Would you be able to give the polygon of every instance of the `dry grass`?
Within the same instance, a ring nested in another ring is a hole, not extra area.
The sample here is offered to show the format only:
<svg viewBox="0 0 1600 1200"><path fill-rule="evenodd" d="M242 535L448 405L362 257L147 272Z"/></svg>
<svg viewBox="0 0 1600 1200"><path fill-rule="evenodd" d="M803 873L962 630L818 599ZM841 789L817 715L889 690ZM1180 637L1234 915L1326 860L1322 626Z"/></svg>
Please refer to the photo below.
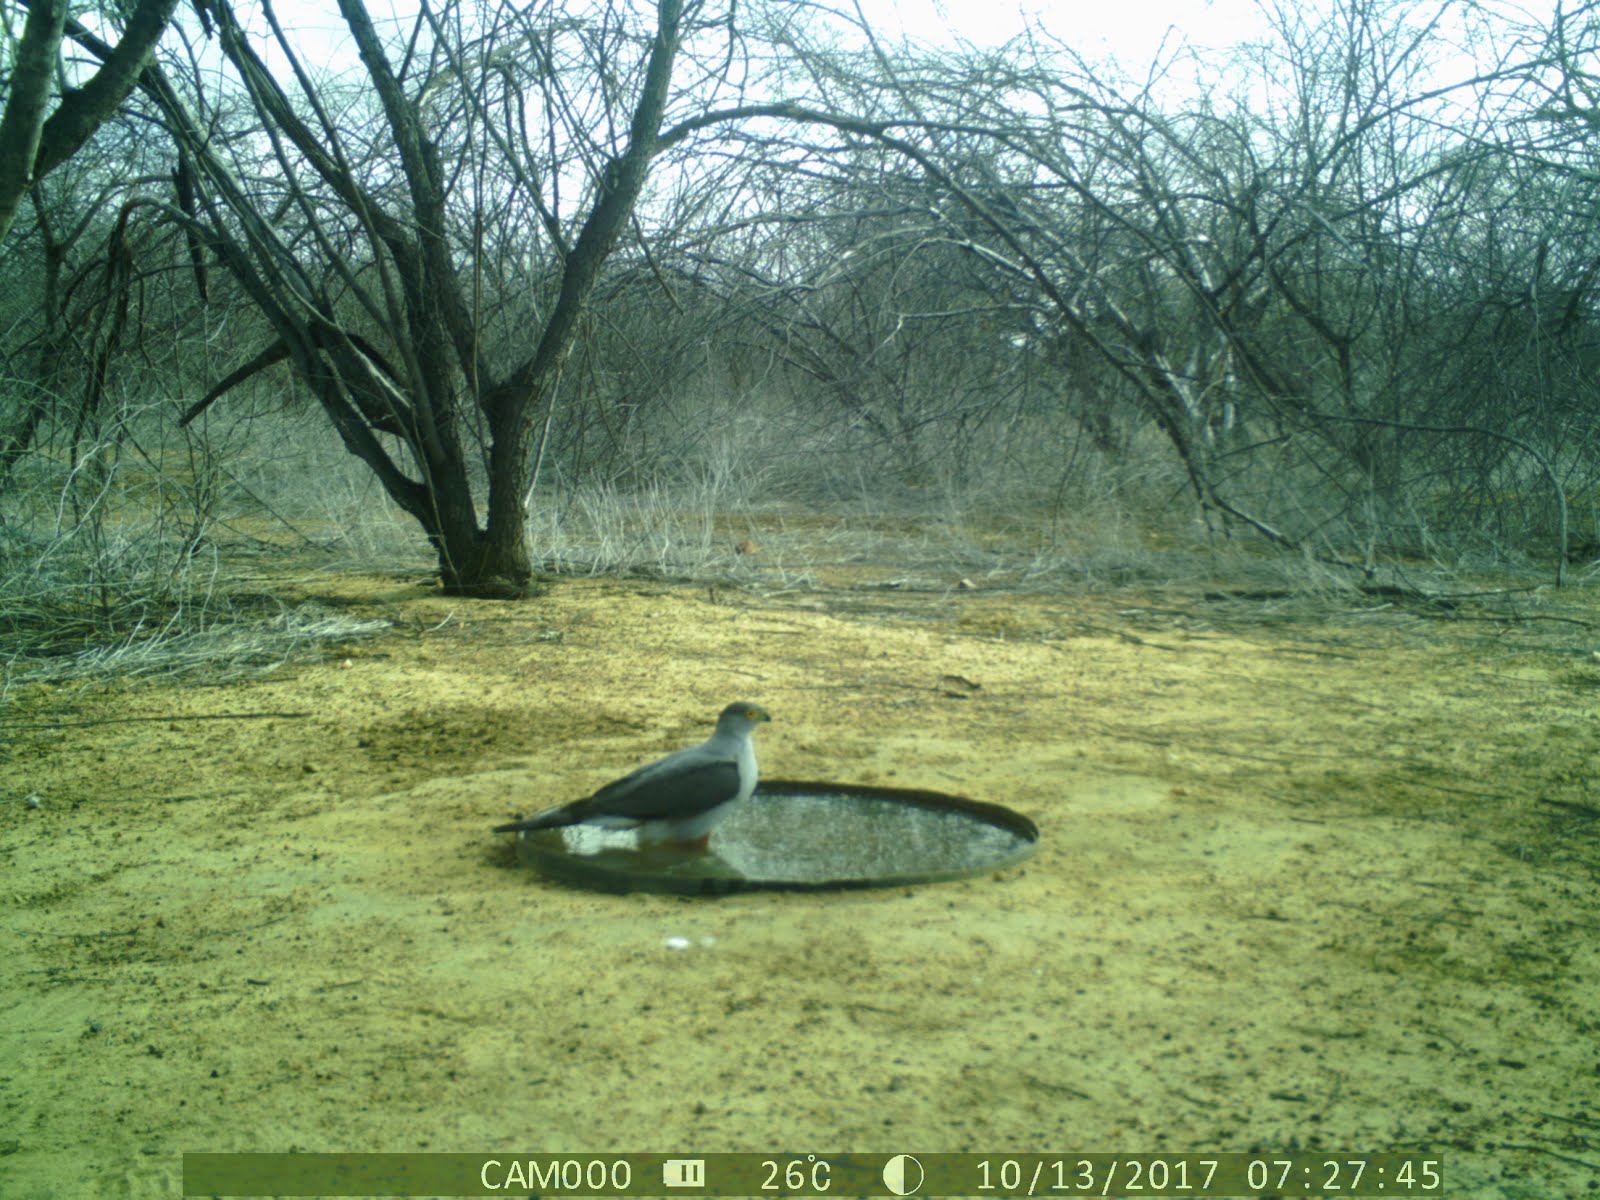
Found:
<svg viewBox="0 0 1600 1200"><path fill-rule="evenodd" d="M533 499L530 535L536 561L552 575L641 574L781 593L841 589L1102 591L1134 587L1278 602L1297 597L1366 603L1378 596L1538 586L1544 573L1438 552L1364 572L1328 543L1299 556L1268 552L1256 538L1220 539L1199 521L1181 477L1156 445L1137 444L1119 463L1079 443L1052 460L1046 443L1010 434L991 454L996 469L965 479L909 483L866 455L850 458L834 434L775 446L766 414L747 404L721 421L703 421L674 431L683 441L649 448L674 471L628 472L625 483L568 479L552 464ZM168 451L132 456L112 446L91 448L70 465L40 455L27 461L0 501L0 635L5 638L4 683L179 674L234 679L377 631L285 597L288 560L307 570L431 571L431 557L415 524L385 497L370 474L329 437L318 413L259 418L225 446L184 441ZM1574 583L1593 582L1600 568L1577 570Z"/></svg>
<svg viewBox="0 0 1600 1200"><path fill-rule="evenodd" d="M387 620L357 619L327 612L308 602L265 616L260 606L175 614L159 625L138 625L112 640L83 639L82 647L49 653L39 641L16 652L7 664L6 683L120 680L152 675L187 676L214 685L268 672L289 661L380 634L388 628Z"/></svg>
<svg viewBox="0 0 1600 1200"><path fill-rule="evenodd" d="M133 461L97 446L67 466L42 455L28 460L10 482L0 517L0 633L6 650L0 660L0 702L13 684L30 681L87 681L177 673L219 682L272 668L317 646L369 636L377 627L280 600L244 574L268 543L239 531L252 515L219 471L198 473L145 460Z"/></svg>

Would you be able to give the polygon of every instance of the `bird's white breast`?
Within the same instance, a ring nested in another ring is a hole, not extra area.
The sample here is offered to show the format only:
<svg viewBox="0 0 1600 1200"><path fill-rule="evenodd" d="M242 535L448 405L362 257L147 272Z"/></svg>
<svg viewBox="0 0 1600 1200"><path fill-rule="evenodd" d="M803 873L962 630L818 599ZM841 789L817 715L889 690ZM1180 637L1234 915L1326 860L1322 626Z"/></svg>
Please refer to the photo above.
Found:
<svg viewBox="0 0 1600 1200"><path fill-rule="evenodd" d="M748 800L753 792L758 776L758 767L753 739L747 737L742 739L737 758L739 785L737 799L741 801Z"/></svg>

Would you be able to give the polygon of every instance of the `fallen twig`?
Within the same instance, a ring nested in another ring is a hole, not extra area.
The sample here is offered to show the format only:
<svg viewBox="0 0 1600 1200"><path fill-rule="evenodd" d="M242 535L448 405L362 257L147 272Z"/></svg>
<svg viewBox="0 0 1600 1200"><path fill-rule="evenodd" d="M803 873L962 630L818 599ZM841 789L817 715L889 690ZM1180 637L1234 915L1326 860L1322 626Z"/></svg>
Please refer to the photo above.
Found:
<svg viewBox="0 0 1600 1200"><path fill-rule="evenodd" d="M1534 1145L1510 1143L1499 1143L1501 1148L1516 1149L1539 1152L1561 1160L1593 1170L1600 1170L1600 1163L1592 1162L1563 1154L1547 1148Z"/></svg>
<svg viewBox="0 0 1600 1200"><path fill-rule="evenodd" d="M0 730L57 729L89 727L123 723L150 722L240 720L263 719L301 719L315 716L310 712L260 712L262 713L169 715L106 718L82 721L43 723L10 723L0 722Z"/></svg>

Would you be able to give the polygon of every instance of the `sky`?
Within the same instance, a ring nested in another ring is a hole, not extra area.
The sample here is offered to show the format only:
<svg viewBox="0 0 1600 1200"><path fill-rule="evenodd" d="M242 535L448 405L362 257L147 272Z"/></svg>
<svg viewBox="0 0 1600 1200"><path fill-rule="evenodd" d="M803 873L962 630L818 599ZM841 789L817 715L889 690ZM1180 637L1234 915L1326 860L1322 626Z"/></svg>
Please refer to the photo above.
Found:
<svg viewBox="0 0 1600 1200"><path fill-rule="evenodd" d="M858 0L877 30L886 34L903 33L919 41L947 45L959 40L982 46L1003 44L1022 29L1026 15L1034 18L1091 61L1113 54L1125 67L1140 68L1152 62L1169 31L1176 29L1198 44L1221 49L1260 32L1265 26L1254 0L876 0ZM303 33L321 28L340 41L343 27L334 0L276 0L276 8L285 22ZM409 15L415 11L414 0L369 0L368 9L381 22L386 11ZM846 8L849 0L831 0L840 9ZM241 15L249 4L240 3Z"/></svg>
<svg viewBox="0 0 1600 1200"><path fill-rule="evenodd" d="M892 42L900 33L916 41L947 46L963 41L980 47L1000 45L1018 34L1030 18L1091 64L1114 58L1122 69L1122 81L1144 81L1148 67L1160 56L1170 65L1157 90L1164 98L1180 102L1195 90L1211 90L1217 81L1203 61L1171 62L1173 47L1185 41L1197 49L1222 51L1242 43L1269 40L1269 24L1257 0L816 0L818 5L846 13L856 3L879 33ZM335 70L356 60L334 0L274 0L275 8L311 64ZM1490 0L1485 7L1455 0L1414 0L1405 6L1414 22L1445 13L1441 33L1452 39L1462 36L1455 15L1495 9L1508 0ZM365 0L380 31L411 25L418 0ZM1451 82L1473 75L1474 63L1441 46L1431 79ZM1308 16L1331 7L1331 0L1299 0L1301 13ZM273 46L262 44L260 49L275 72L283 67ZM1265 92L1234 97L1250 104L1267 104L1270 98ZM237 11L250 25L251 0L238 0ZM1247 86L1270 91L1272 82L1258 76Z"/></svg>
<svg viewBox="0 0 1600 1200"><path fill-rule="evenodd" d="M1069 47L1087 63L1117 62L1123 80L1145 82L1151 65L1160 57L1170 64L1159 85L1159 94L1179 102L1216 81L1197 76L1204 69L1199 63L1171 64L1172 51L1184 41L1196 49L1225 50L1247 40L1259 40L1268 28L1257 0L856 0L881 32L900 31L913 39L938 44L965 42L980 46L998 46L1015 37L1030 20ZM1313 6L1320 0L1302 0Z"/></svg>
<svg viewBox="0 0 1600 1200"><path fill-rule="evenodd" d="M1258 33L1264 26L1255 0L1072 0L861 0L864 11L886 28L895 27L919 39L936 42L957 38L980 45L1001 44L1021 29L1025 15L1033 17L1091 60L1110 53L1129 66L1147 64L1156 54L1169 30L1175 27L1195 43L1222 48Z"/></svg>

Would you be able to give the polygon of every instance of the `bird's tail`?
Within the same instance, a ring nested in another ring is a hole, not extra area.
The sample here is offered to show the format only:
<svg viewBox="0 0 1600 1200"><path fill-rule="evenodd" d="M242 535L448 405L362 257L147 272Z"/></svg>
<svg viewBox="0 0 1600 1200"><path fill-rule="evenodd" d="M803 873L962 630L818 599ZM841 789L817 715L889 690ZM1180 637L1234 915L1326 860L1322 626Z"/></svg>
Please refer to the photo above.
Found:
<svg viewBox="0 0 1600 1200"><path fill-rule="evenodd" d="M493 828L493 832L521 832L562 826L574 823L572 817L561 810L556 809L525 818L518 821L500 825Z"/></svg>

